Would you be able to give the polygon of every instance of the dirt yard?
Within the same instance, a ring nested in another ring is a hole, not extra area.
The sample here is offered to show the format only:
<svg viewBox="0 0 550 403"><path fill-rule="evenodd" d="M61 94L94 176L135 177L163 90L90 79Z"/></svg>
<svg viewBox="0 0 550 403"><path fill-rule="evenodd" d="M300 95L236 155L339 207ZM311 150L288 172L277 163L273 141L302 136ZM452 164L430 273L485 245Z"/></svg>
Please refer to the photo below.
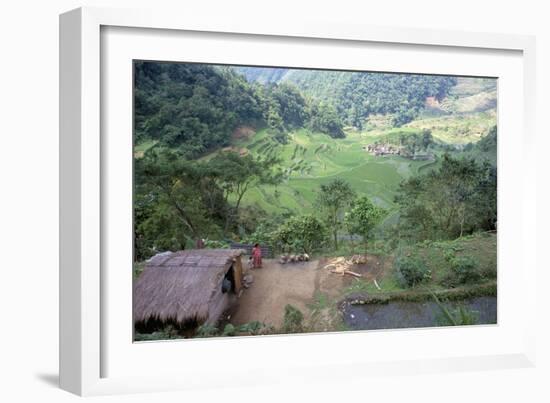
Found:
<svg viewBox="0 0 550 403"><path fill-rule="evenodd" d="M311 320L312 310L312 305L321 294L325 301L334 301L340 298L345 289L357 280L348 275L344 276L332 273L323 267L328 263L326 259L315 260L308 262L289 263L282 265L273 259L263 259L263 268L249 271L254 277L254 281L250 288L245 290L231 314L231 323L238 325L253 321L259 321L278 328L282 325L285 305L292 304L304 313L306 320ZM369 256L369 264L355 266L354 271L362 274L364 280L370 280L378 275L382 267L376 258ZM328 319L330 303L327 302L322 315L325 323ZM328 330L322 328L328 325L324 323L319 330Z"/></svg>

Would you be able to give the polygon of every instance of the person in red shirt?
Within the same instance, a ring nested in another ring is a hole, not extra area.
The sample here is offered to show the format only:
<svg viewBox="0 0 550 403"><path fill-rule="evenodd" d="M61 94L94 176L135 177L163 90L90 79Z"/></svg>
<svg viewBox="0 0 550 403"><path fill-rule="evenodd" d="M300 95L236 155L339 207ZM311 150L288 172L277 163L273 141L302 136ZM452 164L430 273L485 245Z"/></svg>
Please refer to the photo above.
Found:
<svg viewBox="0 0 550 403"><path fill-rule="evenodd" d="M255 268L261 268L262 266L262 254L261 249L258 243L257 242L252 250L253 266Z"/></svg>

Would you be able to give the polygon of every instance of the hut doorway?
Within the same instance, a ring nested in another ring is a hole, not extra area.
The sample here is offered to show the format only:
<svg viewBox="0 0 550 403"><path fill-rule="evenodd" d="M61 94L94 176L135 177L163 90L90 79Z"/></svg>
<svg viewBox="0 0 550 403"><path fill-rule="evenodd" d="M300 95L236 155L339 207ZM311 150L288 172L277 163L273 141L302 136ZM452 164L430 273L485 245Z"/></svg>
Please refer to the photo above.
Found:
<svg viewBox="0 0 550 403"><path fill-rule="evenodd" d="M222 282L222 292L225 293L230 291L236 294L241 290L241 281L242 273L240 268L238 264L234 263L229 268L226 272Z"/></svg>
<svg viewBox="0 0 550 403"><path fill-rule="evenodd" d="M226 273L222 282L222 293L232 292L235 293L235 278L233 265L231 265L229 269Z"/></svg>
<svg viewBox="0 0 550 403"><path fill-rule="evenodd" d="M239 256L230 267L226 273L222 282L222 293L231 292L237 294L241 291L242 269L240 258Z"/></svg>

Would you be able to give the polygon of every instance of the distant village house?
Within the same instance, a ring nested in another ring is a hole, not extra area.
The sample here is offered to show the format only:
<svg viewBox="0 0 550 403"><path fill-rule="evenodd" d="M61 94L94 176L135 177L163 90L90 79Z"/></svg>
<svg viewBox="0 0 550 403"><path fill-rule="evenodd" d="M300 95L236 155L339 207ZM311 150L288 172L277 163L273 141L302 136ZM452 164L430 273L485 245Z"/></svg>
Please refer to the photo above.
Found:
<svg viewBox="0 0 550 403"><path fill-rule="evenodd" d="M363 151L364 150L371 154L376 156L391 155L400 155L401 151L398 147L388 144L370 144L363 147Z"/></svg>
<svg viewBox="0 0 550 403"><path fill-rule="evenodd" d="M414 160L432 160L435 158L433 154L429 153L411 153L400 147L392 144L384 143L376 144L370 144L362 147L362 149L372 155L376 156L397 155L402 157Z"/></svg>

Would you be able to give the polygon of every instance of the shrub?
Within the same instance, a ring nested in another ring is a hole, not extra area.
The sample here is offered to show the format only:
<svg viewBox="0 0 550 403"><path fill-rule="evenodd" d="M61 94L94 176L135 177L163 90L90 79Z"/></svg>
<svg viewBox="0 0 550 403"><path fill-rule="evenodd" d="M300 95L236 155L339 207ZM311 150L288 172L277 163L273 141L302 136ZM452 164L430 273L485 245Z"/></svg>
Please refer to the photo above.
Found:
<svg viewBox="0 0 550 403"><path fill-rule="evenodd" d="M304 317L301 311L295 307L289 304L285 306L284 318L283 323L283 327L282 331L285 333L298 333L303 332L304 328L303 327L303 321Z"/></svg>
<svg viewBox="0 0 550 403"><path fill-rule="evenodd" d="M394 262L394 268L401 282L408 287L412 287L431 278L431 272L422 260L417 256L412 256L408 257L402 256L404 257L398 257Z"/></svg>
<svg viewBox="0 0 550 403"><path fill-rule="evenodd" d="M451 263L455 258L455 252L452 250L445 250L444 253L444 258L447 262Z"/></svg>
<svg viewBox="0 0 550 403"><path fill-rule="evenodd" d="M196 336L200 338L217 336L218 332L218 328L212 325L206 324L204 324L198 327L197 331Z"/></svg>
<svg viewBox="0 0 550 403"><path fill-rule="evenodd" d="M439 300L435 294L432 295L440 311L439 315L436 316L436 323L440 326L456 326L473 325L478 324L479 312L468 308L463 304L459 304L456 309L448 308Z"/></svg>
<svg viewBox="0 0 550 403"><path fill-rule="evenodd" d="M477 281L482 277L478 269L478 264L472 257L468 256L463 256L461 257L457 257L451 260L451 269L458 282L461 284L471 283Z"/></svg>
<svg viewBox="0 0 550 403"><path fill-rule="evenodd" d="M142 333L136 332L134 336L134 341L156 341L160 340L173 339L181 338L184 336L180 336L176 333L163 331L157 331L152 333Z"/></svg>
<svg viewBox="0 0 550 403"><path fill-rule="evenodd" d="M223 336L235 336L236 332L236 330L235 326L229 323L224 327L224 329L222 335Z"/></svg>
<svg viewBox="0 0 550 403"><path fill-rule="evenodd" d="M256 321L252 321L244 324L239 327L239 331L241 332L248 333L252 335L256 334L263 325L261 322Z"/></svg>
<svg viewBox="0 0 550 403"><path fill-rule="evenodd" d="M263 335L272 334L274 330L272 327L258 321L252 321L239 326L238 331L241 333L247 333L250 335Z"/></svg>

